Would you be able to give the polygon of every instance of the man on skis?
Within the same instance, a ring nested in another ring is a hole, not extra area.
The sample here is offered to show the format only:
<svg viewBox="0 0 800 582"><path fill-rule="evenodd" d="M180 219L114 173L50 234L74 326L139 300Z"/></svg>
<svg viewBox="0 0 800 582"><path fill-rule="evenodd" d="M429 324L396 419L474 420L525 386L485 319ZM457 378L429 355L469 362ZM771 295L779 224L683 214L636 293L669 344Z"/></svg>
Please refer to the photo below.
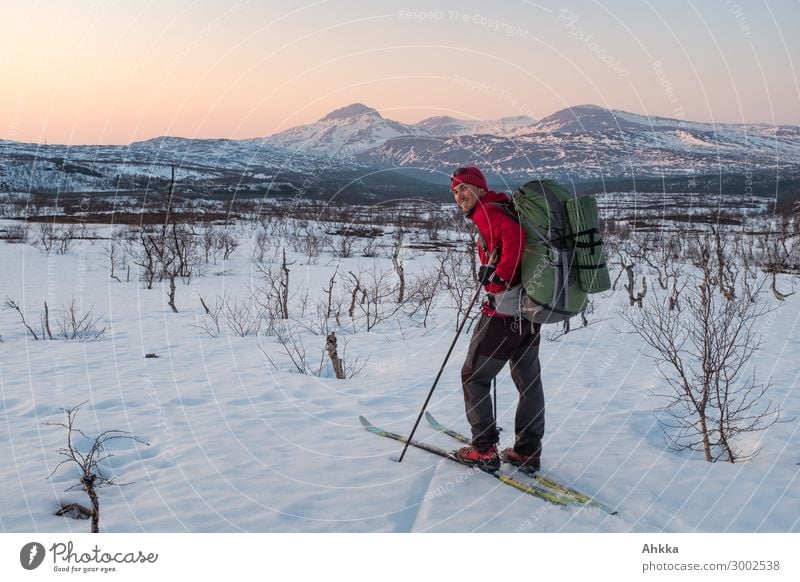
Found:
<svg viewBox="0 0 800 582"><path fill-rule="evenodd" d="M503 194L490 191L483 173L476 166L458 168L451 176L451 188L456 202L466 217L474 222L479 232L477 250L480 260L479 279L487 294L481 308L481 315L475 327L461 374L467 420L472 429L472 444L454 452L461 462L489 471L496 471L500 466L501 459L530 472L539 471L544 429L544 399L539 363L540 326L520 319L517 311L520 294L520 265L525 243L525 231L502 206L509 204L509 198ZM490 388L492 381L506 364L510 364L511 377L519 393L515 422L515 445L498 453L499 434L496 426Z"/></svg>

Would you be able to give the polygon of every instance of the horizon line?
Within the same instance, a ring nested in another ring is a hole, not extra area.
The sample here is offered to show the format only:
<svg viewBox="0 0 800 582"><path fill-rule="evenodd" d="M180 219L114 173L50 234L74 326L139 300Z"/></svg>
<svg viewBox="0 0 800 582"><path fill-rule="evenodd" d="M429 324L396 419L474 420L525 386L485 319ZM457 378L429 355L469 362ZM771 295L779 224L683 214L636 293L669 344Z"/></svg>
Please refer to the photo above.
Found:
<svg viewBox="0 0 800 582"><path fill-rule="evenodd" d="M415 121L403 122L383 115L380 109L367 105L360 101L356 101L351 103L332 109L322 117L265 135L238 138L228 137L189 137L181 135L167 134L161 134L125 143L56 143L21 141L0 137L0 141L12 143L50 147L89 147L94 146L123 147L159 139L167 138L200 141L243 141L264 140L290 130L320 122L329 115L337 111L356 105L360 105L378 113L381 118L406 125L417 125L429 119L442 118L448 118L460 121L483 123L487 123L522 117L533 119L532 125L540 122L547 118L567 110L584 107L593 107L614 113L616 112L653 119L669 120L689 124L699 124L713 126L756 126L779 127L796 127L800 128L800 124L758 121L754 122L706 121L700 121L656 114L639 113L610 107L606 107L590 103L582 103L565 107L538 119L526 114L510 115L489 119L467 118L460 118L449 115L441 115L427 116ZM396 107L390 107L389 110L403 109Z"/></svg>

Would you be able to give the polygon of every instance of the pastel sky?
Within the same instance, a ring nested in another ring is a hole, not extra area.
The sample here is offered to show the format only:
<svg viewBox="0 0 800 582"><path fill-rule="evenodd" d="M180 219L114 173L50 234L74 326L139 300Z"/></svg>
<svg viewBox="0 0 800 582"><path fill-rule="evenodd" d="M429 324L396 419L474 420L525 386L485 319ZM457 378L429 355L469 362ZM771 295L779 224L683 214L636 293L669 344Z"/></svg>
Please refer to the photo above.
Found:
<svg viewBox="0 0 800 582"><path fill-rule="evenodd" d="M536 1L412 0L405 1L285 0L0 0L0 139L43 143L124 144L161 135L201 138L257 138L315 120L334 109L356 102L365 103L390 118L412 123L435 114L482 120L524 114L541 118L567 106L589 103L638 113L720 123L800 124L800 0L753 0Z"/></svg>

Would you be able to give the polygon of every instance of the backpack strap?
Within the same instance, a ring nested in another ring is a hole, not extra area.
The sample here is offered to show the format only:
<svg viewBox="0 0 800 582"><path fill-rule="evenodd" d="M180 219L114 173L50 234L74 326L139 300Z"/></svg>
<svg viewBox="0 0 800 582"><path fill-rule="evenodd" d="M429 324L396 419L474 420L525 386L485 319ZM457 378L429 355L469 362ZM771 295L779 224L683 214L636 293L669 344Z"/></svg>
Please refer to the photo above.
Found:
<svg viewBox="0 0 800 582"><path fill-rule="evenodd" d="M541 243L544 244L554 251L559 251L560 249L555 243L574 237L576 235L566 235L566 236L553 239L548 238L527 219L515 211L511 209L509 205L500 203L492 203L492 205L501 209L518 223L523 225L527 229L534 233Z"/></svg>

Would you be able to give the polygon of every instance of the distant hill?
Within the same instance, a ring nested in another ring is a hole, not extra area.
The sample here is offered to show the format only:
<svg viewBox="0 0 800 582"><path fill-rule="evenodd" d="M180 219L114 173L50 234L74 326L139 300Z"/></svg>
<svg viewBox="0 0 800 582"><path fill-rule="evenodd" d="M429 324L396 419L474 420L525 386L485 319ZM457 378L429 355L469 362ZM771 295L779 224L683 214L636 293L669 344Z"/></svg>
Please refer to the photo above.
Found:
<svg viewBox="0 0 800 582"><path fill-rule="evenodd" d="M175 165L179 191L188 196L332 196L347 193L372 199L390 196L447 196L446 176L459 165L479 165L496 189L509 189L530 178L546 175L584 188L606 189L612 183L625 190L705 191L790 197L800 190L800 127L759 124L713 124L643 115L591 105L569 107L537 120L522 115L487 121L437 116L410 125L389 119L364 104L355 103L330 112L317 121L262 138L245 140L198 139L164 136L124 146L73 146L29 144L0 140L0 192L56 194L70 192L145 192L165 188Z"/></svg>

